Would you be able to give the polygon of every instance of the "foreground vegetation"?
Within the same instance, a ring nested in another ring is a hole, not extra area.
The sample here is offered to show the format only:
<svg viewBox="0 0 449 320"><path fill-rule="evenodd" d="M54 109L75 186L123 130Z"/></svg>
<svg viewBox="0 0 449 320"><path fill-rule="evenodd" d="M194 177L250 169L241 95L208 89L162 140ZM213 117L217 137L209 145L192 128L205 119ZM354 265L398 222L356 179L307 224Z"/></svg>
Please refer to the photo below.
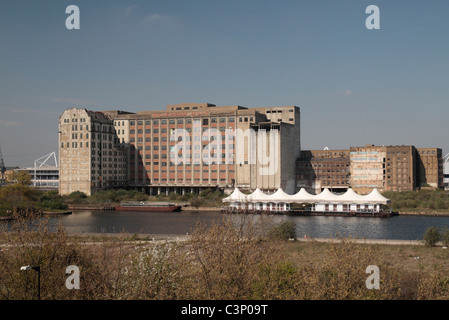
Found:
<svg viewBox="0 0 449 320"><path fill-rule="evenodd" d="M394 246L357 244L349 239L341 239L333 243L299 242L286 240L290 235L288 222L273 227L269 220L255 219L251 216L233 216L232 221L228 216L222 223L209 226L198 225L188 241L182 242L130 242L121 237L111 238L90 245L82 238L68 235L61 226L50 225L46 219L14 221L9 231L3 228L0 232L0 299L36 299L37 285L35 272L20 271L21 265L41 266L41 299L202 299L213 300L274 299L278 300L291 299L355 300L364 299L449 299L449 251L434 247L418 246ZM367 274L365 269L370 265L378 265L380 272L380 289L366 289ZM76 265L80 271L80 289L67 289L65 284L68 276L65 272L68 265Z"/></svg>
<svg viewBox="0 0 449 320"><path fill-rule="evenodd" d="M390 191L382 193L384 196L391 200L391 206L394 211L449 211L449 192L442 190L438 189L434 190L429 190L423 189L416 191L408 191L396 192Z"/></svg>

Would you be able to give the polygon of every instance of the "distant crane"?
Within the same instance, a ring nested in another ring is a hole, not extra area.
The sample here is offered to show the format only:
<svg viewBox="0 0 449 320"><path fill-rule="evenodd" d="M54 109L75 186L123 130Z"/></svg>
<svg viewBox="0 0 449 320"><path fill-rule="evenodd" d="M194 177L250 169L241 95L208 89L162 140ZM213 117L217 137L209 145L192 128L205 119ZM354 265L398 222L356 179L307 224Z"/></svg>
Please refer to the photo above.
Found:
<svg viewBox="0 0 449 320"><path fill-rule="evenodd" d="M0 182L0 186L2 186L6 184L6 168L4 164L3 156L1 150L1 146L0 148L0 169L1 175Z"/></svg>

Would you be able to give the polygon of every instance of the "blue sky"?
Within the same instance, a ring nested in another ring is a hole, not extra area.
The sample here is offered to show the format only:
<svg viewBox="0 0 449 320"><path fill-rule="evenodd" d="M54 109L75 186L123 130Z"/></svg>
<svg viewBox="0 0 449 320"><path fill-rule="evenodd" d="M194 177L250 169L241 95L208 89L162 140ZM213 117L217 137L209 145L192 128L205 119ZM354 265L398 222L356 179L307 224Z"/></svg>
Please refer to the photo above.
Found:
<svg viewBox="0 0 449 320"><path fill-rule="evenodd" d="M133 111L165 109L167 104L198 102L255 107L282 105L295 105L301 107L302 149L343 148L367 144L386 145L414 145L418 147L441 147L445 153L449 152L448 128L449 110L449 25L447 17L449 1L441 0L341 0L337 1L325 0L244 0L84 1L42 0L38 1L4 0L0 2L0 143L6 165L33 166L33 160L58 149L58 117L65 109L76 106L96 110L119 109ZM80 30L69 30L65 28L66 7L73 4L80 8ZM380 10L380 30L367 30L365 8L376 4Z"/></svg>

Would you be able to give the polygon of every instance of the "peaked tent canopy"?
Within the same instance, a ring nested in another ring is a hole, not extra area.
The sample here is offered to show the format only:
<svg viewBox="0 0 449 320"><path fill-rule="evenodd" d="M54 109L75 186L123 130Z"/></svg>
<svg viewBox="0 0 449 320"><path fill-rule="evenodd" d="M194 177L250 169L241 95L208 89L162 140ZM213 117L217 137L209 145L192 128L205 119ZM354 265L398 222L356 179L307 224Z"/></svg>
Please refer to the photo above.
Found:
<svg viewBox="0 0 449 320"><path fill-rule="evenodd" d="M387 204L391 201L382 195L380 193L377 189L378 188L374 188L370 194L363 196L364 200L365 201L369 203L378 203Z"/></svg>
<svg viewBox="0 0 449 320"><path fill-rule="evenodd" d="M302 188L297 193L291 196L291 198L292 202L301 203L310 203L314 202L316 195L311 194L306 191L306 189Z"/></svg>
<svg viewBox="0 0 449 320"><path fill-rule="evenodd" d="M338 195L333 193L326 188L320 194L316 195L310 194L303 188L297 193L293 195L290 195L284 192L282 188L278 189L275 193L268 195L263 192L258 188L251 195L246 195L237 188L235 188L231 195L223 199L223 202L268 202L291 203L318 203L325 204L323 203L342 204L388 204L390 200L381 195L377 189L373 189L371 193L367 195L359 195L350 188L344 194Z"/></svg>
<svg viewBox="0 0 449 320"><path fill-rule="evenodd" d="M288 194L284 192L282 188L280 188L274 193L269 195L268 197L270 201L289 202L291 201L291 195Z"/></svg>
<svg viewBox="0 0 449 320"><path fill-rule="evenodd" d="M269 195L263 193L258 187L254 192L249 195L246 196L246 197L248 201L257 202L264 202L269 201Z"/></svg>
<svg viewBox="0 0 449 320"><path fill-rule="evenodd" d="M322 192L314 197L314 202L320 203L318 202L327 203L333 203L337 201L338 203L339 196L331 192L330 192L328 188L325 188Z"/></svg>
<svg viewBox="0 0 449 320"><path fill-rule="evenodd" d="M246 201L248 196L243 193L237 188L235 188L231 195L230 195L222 200L224 202L242 201Z"/></svg>
<svg viewBox="0 0 449 320"><path fill-rule="evenodd" d="M366 203L365 196L363 196L354 192L352 188L348 188L348 189L344 194L337 196L339 197L339 201L341 201L344 203Z"/></svg>

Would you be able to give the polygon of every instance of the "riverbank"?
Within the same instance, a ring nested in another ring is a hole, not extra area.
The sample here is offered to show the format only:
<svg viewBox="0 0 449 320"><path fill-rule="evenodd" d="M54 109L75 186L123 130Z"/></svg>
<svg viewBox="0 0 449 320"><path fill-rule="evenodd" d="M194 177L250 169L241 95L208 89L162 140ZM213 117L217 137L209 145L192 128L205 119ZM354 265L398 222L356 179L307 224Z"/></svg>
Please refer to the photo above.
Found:
<svg viewBox="0 0 449 320"><path fill-rule="evenodd" d="M449 211L445 210L419 209L405 209L398 211L399 215L422 216L434 216L449 217ZM107 210L114 210L114 207L119 204L95 204L83 205L85 204L77 205L73 204L68 206L68 210L72 211L76 211ZM188 202L181 202L169 202L181 206L181 211L213 211L220 212L222 207L212 206L198 206L198 207L190 205Z"/></svg>
<svg viewBox="0 0 449 320"><path fill-rule="evenodd" d="M54 216L67 215L72 214L72 211L68 211L67 210L63 211L45 211L41 213L38 214L38 216ZM17 219L17 217L11 216L0 216L0 221L12 221Z"/></svg>
<svg viewBox="0 0 449 320"><path fill-rule="evenodd" d="M403 210L399 211L400 216L401 215L420 216L438 216L445 217L449 216L449 211L443 210L434 210L428 209L430 210Z"/></svg>

